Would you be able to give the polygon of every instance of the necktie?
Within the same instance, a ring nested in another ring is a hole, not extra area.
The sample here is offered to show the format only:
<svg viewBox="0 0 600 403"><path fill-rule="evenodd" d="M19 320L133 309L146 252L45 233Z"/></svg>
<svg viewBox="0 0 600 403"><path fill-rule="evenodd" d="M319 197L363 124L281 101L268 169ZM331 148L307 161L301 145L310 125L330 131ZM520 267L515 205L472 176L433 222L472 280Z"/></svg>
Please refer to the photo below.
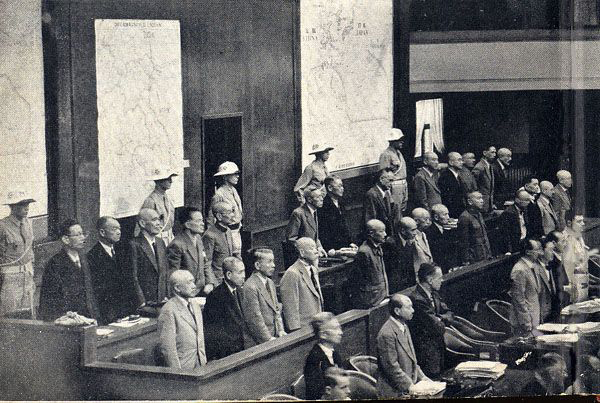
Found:
<svg viewBox="0 0 600 403"><path fill-rule="evenodd" d="M318 238L318 222L317 213L316 209L313 213L313 217L314 217L316 231L315 232L315 242Z"/></svg>
<svg viewBox="0 0 600 403"><path fill-rule="evenodd" d="M115 259L113 258L115 258L115 251L114 246L111 246L111 258Z"/></svg>
<svg viewBox="0 0 600 403"><path fill-rule="evenodd" d="M196 322L196 319L194 310L191 303L189 301L188 303L188 310L189 310L191 314L193 319L194 319L194 322Z"/></svg>
<svg viewBox="0 0 600 403"><path fill-rule="evenodd" d="M240 301L238 297L237 288L232 291L233 298L235 299L235 300L237 307L241 313L241 306Z"/></svg>
<svg viewBox="0 0 600 403"><path fill-rule="evenodd" d="M314 269L311 265L310 269L311 275L311 280L315 289L315 290L319 291L319 289L318 285L314 271Z"/></svg>
<svg viewBox="0 0 600 403"><path fill-rule="evenodd" d="M78 257L78 259L74 261L75 265L79 268L81 268L81 261Z"/></svg>
<svg viewBox="0 0 600 403"><path fill-rule="evenodd" d="M269 295L273 303L275 304L278 302L275 299L268 282L266 282L265 285L267 292Z"/></svg>
<svg viewBox="0 0 600 403"><path fill-rule="evenodd" d="M152 244L152 247L154 252L156 264L158 267L159 263L159 257L156 242L155 240Z"/></svg>
<svg viewBox="0 0 600 403"><path fill-rule="evenodd" d="M555 286L554 281L551 270L547 269L546 269L547 270L546 272L548 276L549 280L550 288L551 293L554 294L556 293L556 289Z"/></svg>

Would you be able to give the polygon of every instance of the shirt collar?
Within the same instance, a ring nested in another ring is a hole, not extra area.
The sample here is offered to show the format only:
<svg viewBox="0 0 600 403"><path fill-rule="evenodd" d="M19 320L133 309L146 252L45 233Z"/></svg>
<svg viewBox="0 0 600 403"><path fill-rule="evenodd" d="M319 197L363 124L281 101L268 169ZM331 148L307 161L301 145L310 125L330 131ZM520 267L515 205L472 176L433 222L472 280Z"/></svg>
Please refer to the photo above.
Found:
<svg viewBox="0 0 600 403"><path fill-rule="evenodd" d="M392 321L401 331L403 334L405 331L405 324L400 321L394 317L392 316L390 316L390 318Z"/></svg>
<svg viewBox="0 0 600 403"><path fill-rule="evenodd" d="M175 298L177 298L184 306L188 307L189 305L189 301L185 298L182 297L182 296L175 294Z"/></svg>
<svg viewBox="0 0 600 403"><path fill-rule="evenodd" d="M376 186L377 188L381 193L384 198L386 194L386 190L383 189L380 185L381 184L377 184Z"/></svg>
<svg viewBox="0 0 600 403"><path fill-rule="evenodd" d="M267 285L267 277L261 273L257 271L257 275L258 277L265 286Z"/></svg>
<svg viewBox="0 0 600 403"><path fill-rule="evenodd" d="M221 223L219 222L215 222L215 228L216 228L223 232L227 232L227 231L229 228L225 226Z"/></svg>
<svg viewBox="0 0 600 403"><path fill-rule="evenodd" d="M313 213L317 210L316 209L312 207L307 203L306 202L306 207L307 207L311 214L315 214Z"/></svg>
<svg viewBox="0 0 600 403"><path fill-rule="evenodd" d="M325 354L329 359L332 364L334 364L333 357L334 349L331 348L321 343L318 343L319 347L322 349Z"/></svg>
<svg viewBox="0 0 600 403"><path fill-rule="evenodd" d="M10 215L5 219L14 225L18 228L20 228L22 222L25 222L26 218L21 221L12 215Z"/></svg>
<svg viewBox="0 0 600 403"><path fill-rule="evenodd" d="M186 231L187 235L191 240L194 245L196 245L197 239L197 235Z"/></svg>
<svg viewBox="0 0 600 403"><path fill-rule="evenodd" d="M99 241L100 245L102 246L107 253L108 254L111 256L113 255L113 247L112 245L108 245L103 242L100 239Z"/></svg>
<svg viewBox="0 0 600 403"><path fill-rule="evenodd" d="M432 299L432 293L426 289L426 288L421 285L423 284L418 283L417 286L421 288L426 295L427 295L429 299Z"/></svg>
<svg viewBox="0 0 600 403"><path fill-rule="evenodd" d="M143 232L143 235L144 237L151 246L155 243L156 237L152 238L147 235L147 233Z"/></svg>
<svg viewBox="0 0 600 403"><path fill-rule="evenodd" d="M233 293L237 288L237 287L235 288L230 285L229 282L228 282L224 280L225 281L223 281L229 290L232 295Z"/></svg>
<svg viewBox="0 0 600 403"><path fill-rule="evenodd" d="M80 262L80 257L78 252L74 252L70 250L65 249L65 251L67 254L71 261L75 263Z"/></svg>
<svg viewBox="0 0 600 403"><path fill-rule="evenodd" d="M440 231L441 232L442 232L443 234L444 230L443 226L438 223L434 221L433 222L433 223Z"/></svg>

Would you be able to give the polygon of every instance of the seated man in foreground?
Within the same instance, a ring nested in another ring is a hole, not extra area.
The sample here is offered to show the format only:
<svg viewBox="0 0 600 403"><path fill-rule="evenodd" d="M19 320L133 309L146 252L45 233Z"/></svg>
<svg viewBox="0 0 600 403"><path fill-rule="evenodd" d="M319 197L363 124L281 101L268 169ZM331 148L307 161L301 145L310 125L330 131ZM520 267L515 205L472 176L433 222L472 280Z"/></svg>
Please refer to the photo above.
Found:
<svg viewBox="0 0 600 403"><path fill-rule="evenodd" d="M198 290L195 284L194 276L188 270L176 270L169 276L169 283L174 295L162 308L158 320L158 328L160 340L160 349L167 366L182 369L195 369L207 363L205 351L202 311L200 305L193 304L191 298L197 294Z"/></svg>
<svg viewBox="0 0 600 403"><path fill-rule="evenodd" d="M331 367L325 370L324 379L324 392L320 399L321 400L329 400L334 401L347 400L351 400L350 396L351 392L350 387L350 380L347 374L347 372L337 367Z"/></svg>
<svg viewBox="0 0 600 403"><path fill-rule="evenodd" d="M409 329L405 323L412 319L414 312L410 298L401 294L394 294L389 300L390 317L382 327L378 334L377 339L378 366L379 370L377 384L379 396L385 398L399 397L409 394L412 386L420 380L430 380L423 372L418 364Z"/></svg>
<svg viewBox="0 0 600 403"><path fill-rule="evenodd" d="M318 342L314 346L308 355L306 361L304 368L304 373L306 388L306 400L313 400L319 399L325 391L325 385L324 374L327 369L331 367L342 367L342 360L339 354L335 349L341 341L343 332L339 323L335 316L329 312L322 312L315 315L311 323L315 334L318 338Z"/></svg>

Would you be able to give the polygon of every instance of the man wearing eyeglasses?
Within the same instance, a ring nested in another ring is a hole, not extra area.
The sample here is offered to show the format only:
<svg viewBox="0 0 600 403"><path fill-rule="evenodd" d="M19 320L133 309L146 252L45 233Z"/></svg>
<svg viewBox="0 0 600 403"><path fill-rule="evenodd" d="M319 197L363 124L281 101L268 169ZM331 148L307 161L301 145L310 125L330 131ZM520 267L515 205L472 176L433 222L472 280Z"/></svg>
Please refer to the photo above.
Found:
<svg viewBox="0 0 600 403"><path fill-rule="evenodd" d="M75 312L86 317L97 319L99 315L93 290L89 267L83 250L87 236L83 231L81 226L76 220L68 220L60 227L60 238L62 245L62 250L51 258L46 266L43 274L40 298L39 315L42 320L51 321L64 315L69 311Z"/></svg>

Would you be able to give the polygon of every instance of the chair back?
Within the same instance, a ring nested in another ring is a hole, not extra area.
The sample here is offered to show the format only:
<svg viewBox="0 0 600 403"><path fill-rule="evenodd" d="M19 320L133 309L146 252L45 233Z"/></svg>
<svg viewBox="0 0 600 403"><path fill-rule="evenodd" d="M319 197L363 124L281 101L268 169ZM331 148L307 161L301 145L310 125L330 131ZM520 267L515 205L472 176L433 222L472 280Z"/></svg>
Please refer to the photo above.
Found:
<svg viewBox="0 0 600 403"><path fill-rule="evenodd" d="M461 333L475 340L479 341L483 341L499 343L503 341L508 337L505 333L501 332L490 331L479 327L473 323L462 317L458 316L454 316L454 319L452 323L452 327L453 327Z"/></svg>
<svg viewBox="0 0 600 403"><path fill-rule="evenodd" d="M351 395L350 393L351 400L362 400L377 399L378 395L376 386L377 382L376 379L369 375L362 372L351 370L347 370L346 373L349 378L350 382L350 387Z"/></svg>
<svg viewBox="0 0 600 403"><path fill-rule="evenodd" d="M485 302L489 312L489 323L493 331L503 332L510 335L511 329L509 318L510 316L510 311L512 307L510 303L500 300L489 300Z"/></svg>
<svg viewBox="0 0 600 403"><path fill-rule="evenodd" d="M266 395L260 398L261 401L282 401L295 400L297 401L302 400L294 396L286 394L278 393L274 393Z"/></svg>
<svg viewBox="0 0 600 403"><path fill-rule="evenodd" d="M302 373L291 385L291 389L292 395L302 400L306 398L306 387L304 375Z"/></svg>
<svg viewBox="0 0 600 403"><path fill-rule="evenodd" d="M349 363L353 370L364 373L371 376L371 377L376 378L377 373L378 369L378 365L377 358L372 356L364 355L357 355L359 356L354 356L349 359Z"/></svg>
<svg viewBox="0 0 600 403"><path fill-rule="evenodd" d="M476 352L472 345L465 341L463 337L459 333L456 329L447 326L444 335L446 349L457 353L468 354L476 356Z"/></svg>

